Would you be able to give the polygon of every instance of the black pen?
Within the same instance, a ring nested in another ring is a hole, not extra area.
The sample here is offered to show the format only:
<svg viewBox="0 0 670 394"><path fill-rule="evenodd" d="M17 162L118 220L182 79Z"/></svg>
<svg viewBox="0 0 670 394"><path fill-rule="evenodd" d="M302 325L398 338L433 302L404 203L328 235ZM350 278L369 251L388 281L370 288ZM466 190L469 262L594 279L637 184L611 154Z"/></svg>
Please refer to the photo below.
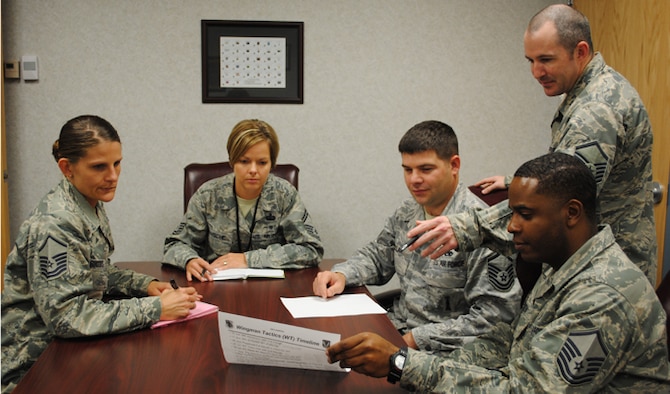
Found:
<svg viewBox="0 0 670 394"><path fill-rule="evenodd" d="M399 248L397 250L398 252L402 252L410 246L420 238L422 234L420 234L413 237L407 242Z"/></svg>
<svg viewBox="0 0 670 394"><path fill-rule="evenodd" d="M171 279L170 282L170 284L174 290L179 289L179 287L174 279Z"/></svg>

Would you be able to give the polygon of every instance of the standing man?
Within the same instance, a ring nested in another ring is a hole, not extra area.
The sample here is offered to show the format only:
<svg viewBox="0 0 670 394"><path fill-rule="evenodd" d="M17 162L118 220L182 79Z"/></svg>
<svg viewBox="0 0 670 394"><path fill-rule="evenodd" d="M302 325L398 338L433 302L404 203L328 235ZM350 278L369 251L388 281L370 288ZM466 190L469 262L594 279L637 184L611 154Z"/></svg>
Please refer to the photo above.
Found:
<svg viewBox="0 0 670 394"><path fill-rule="evenodd" d="M566 94L551 123L552 136L550 151L562 151L579 157L593 172L598 185L599 221L610 225L617 241L628 256L646 275L652 284L656 282L657 250L653 209L651 155L653 138L647 112L637 92L623 76L605 64L601 54L593 52L590 29L587 17L567 5L557 4L546 7L532 18L524 35L525 55L531 66L531 71L549 97ZM422 253L434 258L456 247L462 250L471 250L493 233L502 233L506 224L506 214L494 210L506 210L505 206L475 215L450 216L421 224L407 235L412 236L429 231L411 248L417 248L429 241L434 240ZM496 176L479 181L484 193L509 186L510 177ZM501 222L488 223L490 218L502 218Z"/></svg>
<svg viewBox="0 0 670 394"><path fill-rule="evenodd" d="M490 332L443 358L421 352L399 348L373 333L362 333L338 342L327 349L328 360L374 377L386 376L393 382L399 380L402 388L420 392L508 392L549 393L584 392L655 393L670 392L670 375L664 310L651 285L639 268L634 265L615 241L609 225L598 226L596 216L596 183L590 171L574 156L561 153L551 153L525 163L516 172L509 189L509 206L512 212L508 227L515 248L525 264L546 263L549 267L535 284L520 315L512 325L500 323ZM503 242L496 246L508 250L509 244Z"/></svg>
<svg viewBox="0 0 670 394"><path fill-rule="evenodd" d="M450 213L461 212L471 207L481 208L486 205L459 182L460 159L457 138L451 126L438 121L425 121L414 126L404 134L399 144L406 185L413 198L407 200L387 219L384 227L376 239L362 248L346 262L335 265L331 271L319 272L313 283L313 293L325 298L341 293L346 286L387 283L396 272L400 281L401 295L395 300L389 316L409 347L435 353L447 353L489 330L499 321L510 323L519 312L521 289L515 277L513 262L486 249L478 249L473 252L453 252L434 260L422 257L419 253L404 251L402 245L407 242L406 233L419 221Z"/></svg>

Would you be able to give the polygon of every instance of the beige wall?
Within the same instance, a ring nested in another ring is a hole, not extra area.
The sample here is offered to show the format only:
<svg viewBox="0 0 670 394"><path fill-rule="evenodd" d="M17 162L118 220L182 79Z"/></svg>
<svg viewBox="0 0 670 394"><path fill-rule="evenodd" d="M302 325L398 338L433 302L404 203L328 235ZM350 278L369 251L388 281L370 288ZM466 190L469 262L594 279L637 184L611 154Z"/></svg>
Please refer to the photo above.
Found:
<svg viewBox="0 0 670 394"><path fill-rule="evenodd" d="M96 113L108 119L119 130L124 146L123 175L115 200L107 205L117 247L113 261L161 259L163 238L176 226L181 218L183 167L190 162L225 161L225 140L229 131L239 119L254 117L270 122L278 132L282 146L279 162L293 162L301 168L300 191L326 244L326 257L346 257L377 235L385 219L408 194L403 182L396 142L409 127L422 120L437 119L451 124L459 136L463 166L462 181L468 184L488 175L512 173L520 163L545 152L549 142L549 122L559 101L546 97L532 78L523 55L522 36L529 17L551 1L430 0L418 1L384 0L295 1L145 0L140 1L74 0L2 0L2 41L5 60L32 53L40 58L40 81L33 83L6 81L5 88L12 240L21 222L42 196L61 179L49 150L63 122L82 113ZM304 105L201 104L200 19L304 21L305 25Z"/></svg>

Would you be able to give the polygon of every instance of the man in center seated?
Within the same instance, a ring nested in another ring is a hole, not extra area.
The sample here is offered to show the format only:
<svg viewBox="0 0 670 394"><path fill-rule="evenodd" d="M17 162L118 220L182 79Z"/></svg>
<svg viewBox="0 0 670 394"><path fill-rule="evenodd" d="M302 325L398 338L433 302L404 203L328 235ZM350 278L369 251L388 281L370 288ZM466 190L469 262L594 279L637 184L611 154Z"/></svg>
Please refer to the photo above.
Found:
<svg viewBox="0 0 670 394"><path fill-rule="evenodd" d="M513 261L484 248L465 253L454 251L435 260L420 256L420 251L410 252L401 248L408 241L406 234L418 221L438 216L486 206L483 202L459 182L460 159L457 138L451 126L438 121L424 121L408 130L399 143L405 182L413 198L407 200L387 219L384 227L376 239L362 248L350 259L318 274L313 283L313 290L316 295L326 298L341 293L346 286L375 285L386 284L397 272L401 291L388 315L409 347L438 354L447 353L474 339L500 321L510 323L519 312L522 291L515 274Z"/></svg>

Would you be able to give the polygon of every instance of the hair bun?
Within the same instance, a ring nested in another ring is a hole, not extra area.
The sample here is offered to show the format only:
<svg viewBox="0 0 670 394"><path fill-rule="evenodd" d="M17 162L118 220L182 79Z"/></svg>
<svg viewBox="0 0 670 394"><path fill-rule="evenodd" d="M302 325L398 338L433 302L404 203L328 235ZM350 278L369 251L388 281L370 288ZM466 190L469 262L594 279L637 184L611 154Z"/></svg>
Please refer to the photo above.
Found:
<svg viewBox="0 0 670 394"><path fill-rule="evenodd" d="M56 160L57 161L58 161L60 157L59 148L59 140L57 140L53 143L52 148L52 154Z"/></svg>

